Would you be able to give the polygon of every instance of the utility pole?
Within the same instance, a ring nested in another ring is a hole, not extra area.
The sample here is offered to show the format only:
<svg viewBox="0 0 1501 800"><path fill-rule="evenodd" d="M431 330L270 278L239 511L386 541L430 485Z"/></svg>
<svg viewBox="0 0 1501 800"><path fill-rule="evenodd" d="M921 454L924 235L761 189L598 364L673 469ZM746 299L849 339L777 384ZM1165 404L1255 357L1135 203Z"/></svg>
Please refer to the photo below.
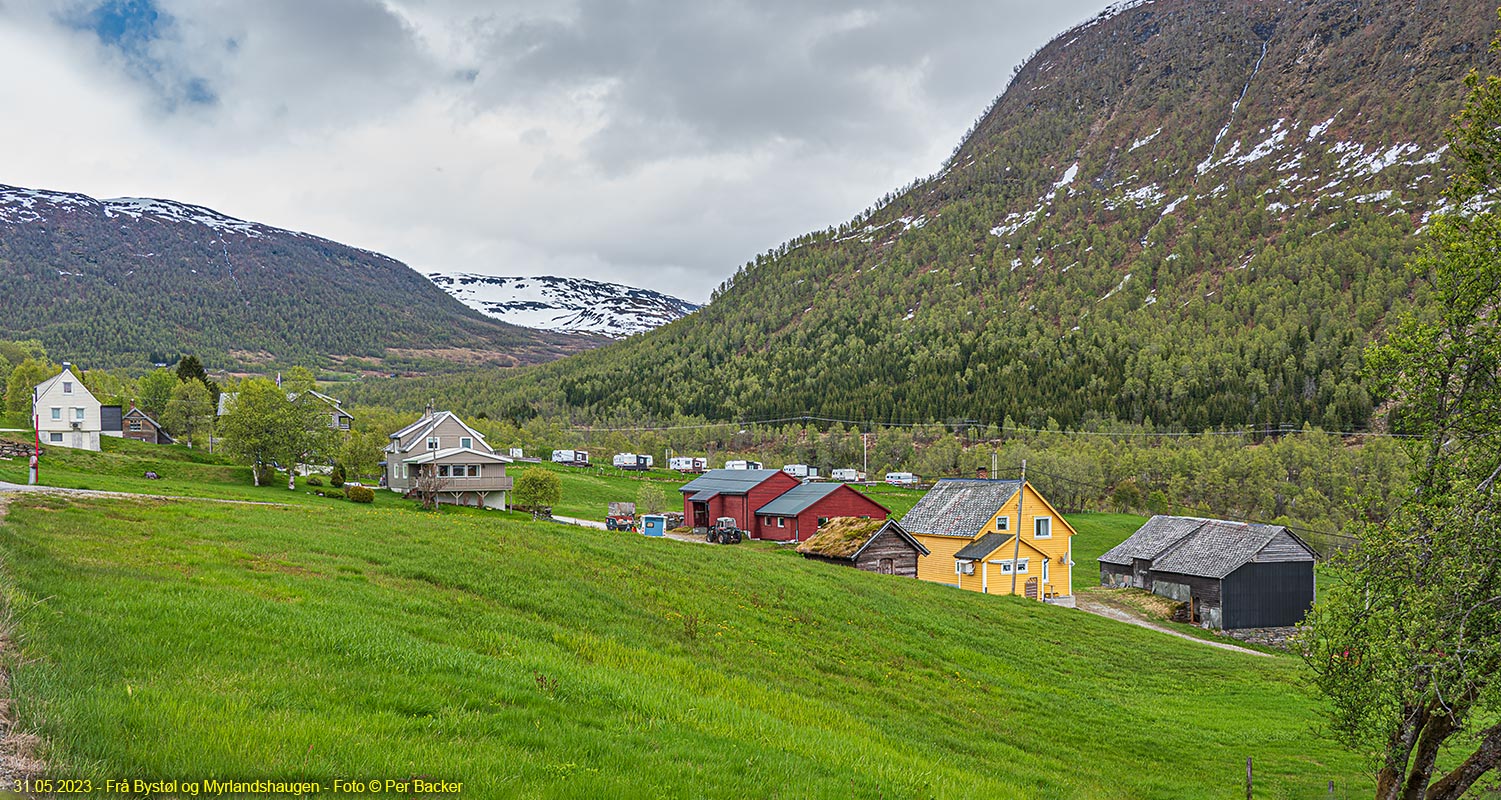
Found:
<svg viewBox="0 0 1501 800"><path fill-rule="evenodd" d="M867 434L863 432L860 435L862 446L862 472L868 473L868 443Z"/></svg>
<svg viewBox="0 0 1501 800"><path fill-rule="evenodd" d="M1017 524L1014 533L1014 549L1012 565L1012 581L1011 594L1016 595L1018 577L1017 568L1019 560L1019 549L1022 532L1023 512L1023 506L1026 483L1025 473L1027 460L1023 459L1021 467L1021 484L1018 490L1018 505Z"/></svg>

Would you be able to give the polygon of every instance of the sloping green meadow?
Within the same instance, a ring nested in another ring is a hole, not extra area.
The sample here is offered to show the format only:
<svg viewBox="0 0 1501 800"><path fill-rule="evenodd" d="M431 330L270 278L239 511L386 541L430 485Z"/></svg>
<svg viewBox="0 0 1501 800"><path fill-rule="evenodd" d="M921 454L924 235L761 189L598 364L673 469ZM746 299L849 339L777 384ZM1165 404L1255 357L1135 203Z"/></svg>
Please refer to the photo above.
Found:
<svg viewBox="0 0 1501 800"><path fill-rule="evenodd" d="M1256 757L1257 797L1320 797L1331 778L1344 791L1366 786L1358 760L1316 736L1316 709L1300 688L1297 661L1225 652L1078 612L805 561L784 550L706 546L469 513L425 514L398 508L344 505L277 507L18 497L0 531L5 583L22 653L12 662L20 722L44 738L54 777L200 779L306 778L321 781L419 776L462 782L470 797L906 797L1181 798L1233 796L1242 791L1246 756ZM1100 535L1080 516L1081 536L1116 536L1130 525L1111 517Z"/></svg>

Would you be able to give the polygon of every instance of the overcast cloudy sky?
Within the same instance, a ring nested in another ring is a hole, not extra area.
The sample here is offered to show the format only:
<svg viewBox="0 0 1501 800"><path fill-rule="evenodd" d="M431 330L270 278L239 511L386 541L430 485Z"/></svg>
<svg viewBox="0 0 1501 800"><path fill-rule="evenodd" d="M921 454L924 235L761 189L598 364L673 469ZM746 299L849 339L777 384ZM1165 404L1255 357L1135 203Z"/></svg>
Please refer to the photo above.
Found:
<svg viewBox="0 0 1501 800"><path fill-rule="evenodd" d="M888 0L685 0L253 0L0 0L0 183L90 194L170 198L384 252L421 270L573 275L645 286L699 301L747 259L795 235L847 220L889 190L934 171L1024 58L1055 35L1103 10L1106 0L957 0L929 3Z"/></svg>

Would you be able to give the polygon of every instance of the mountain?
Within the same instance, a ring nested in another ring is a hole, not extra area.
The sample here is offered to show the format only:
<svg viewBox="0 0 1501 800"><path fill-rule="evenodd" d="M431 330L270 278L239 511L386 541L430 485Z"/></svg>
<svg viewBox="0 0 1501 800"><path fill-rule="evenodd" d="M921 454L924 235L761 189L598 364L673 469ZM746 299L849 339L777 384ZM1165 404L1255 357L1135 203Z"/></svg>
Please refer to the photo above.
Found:
<svg viewBox="0 0 1501 800"><path fill-rule="evenodd" d="M1072 427L1110 418L1187 429L1310 422L1334 429L1360 429L1378 401L1361 381L1361 350L1391 314L1411 303L1415 284L1405 264L1419 240L1413 234L1440 205L1447 121L1465 96L1464 75L1488 64L1487 43L1496 22L1493 4L1451 0L1151 0L1118 6L1057 37L1023 64L938 173L889 196L848 223L793 239L739 269L699 312L671 326L519 375L498 377L470 402L494 412L523 408L593 418L698 416L719 419L818 415L859 420L902 421L961 419Z"/></svg>
<svg viewBox="0 0 1501 800"><path fill-rule="evenodd" d="M430 280L470 307L495 319L517 326L570 334L589 334L618 338L650 330L693 313L699 306L675 297L649 290L584 279L548 276L532 277L504 277L464 273L430 272Z"/></svg>
<svg viewBox="0 0 1501 800"><path fill-rule="evenodd" d="M152 354L196 353L211 363L239 364L385 358L385 366L428 368L443 362L514 365L546 361L592 345L588 340L509 326L472 311L407 266L391 258L310 235L240 220L203 207L165 200L134 198L99 200L79 194L0 186L0 297L4 297L0 338L40 338L54 356L84 362L91 367L148 363Z"/></svg>

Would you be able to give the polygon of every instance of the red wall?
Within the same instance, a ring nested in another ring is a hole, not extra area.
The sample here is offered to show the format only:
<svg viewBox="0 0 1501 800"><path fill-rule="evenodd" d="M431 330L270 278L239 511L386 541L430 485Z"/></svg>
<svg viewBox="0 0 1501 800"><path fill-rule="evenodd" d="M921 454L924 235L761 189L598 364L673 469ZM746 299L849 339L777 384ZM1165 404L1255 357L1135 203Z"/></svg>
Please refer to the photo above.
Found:
<svg viewBox="0 0 1501 800"><path fill-rule="evenodd" d="M759 518L754 514L755 510L767 504L788 490L798 485L800 481L785 473L778 472L752 488L747 495L736 495L718 494L708 502L709 522L711 526L716 518L723 516L733 517L740 529L748 532L753 537L759 537ZM685 524L693 526L693 503L689 500L691 494L683 493Z"/></svg>
<svg viewBox="0 0 1501 800"><path fill-rule="evenodd" d="M786 527L778 528L774 517L770 526L765 525L761 517L757 517L757 524L761 531L758 535L762 538L779 541L802 541L812 537L817 531L818 518L847 517L868 517L879 520L886 520L890 514L886 508L846 485L842 487L815 503L795 518L786 518Z"/></svg>

